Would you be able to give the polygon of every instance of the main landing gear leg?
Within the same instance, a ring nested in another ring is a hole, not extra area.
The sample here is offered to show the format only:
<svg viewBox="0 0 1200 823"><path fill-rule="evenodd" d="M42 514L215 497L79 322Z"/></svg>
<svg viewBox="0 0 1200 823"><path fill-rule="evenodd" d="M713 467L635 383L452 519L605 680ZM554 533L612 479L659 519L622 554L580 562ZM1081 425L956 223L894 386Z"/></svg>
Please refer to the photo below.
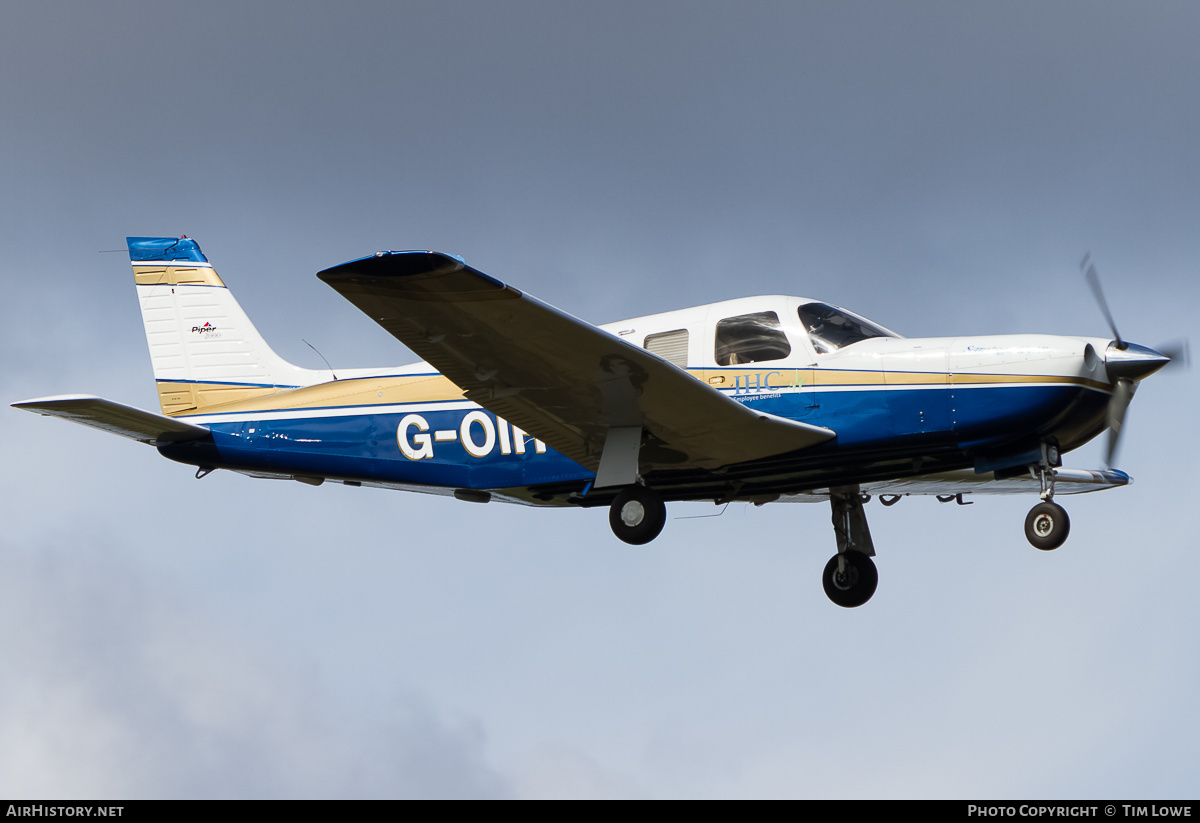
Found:
<svg viewBox="0 0 1200 823"><path fill-rule="evenodd" d="M665 525L666 513L665 505L660 497L646 486L632 485L623 489L613 501L610 507L610 526L617 537L624 542L634 545L646 544L655 539Z"/></svg>
<svg viewBox="0 0 1200 823"><path fill-rule="evenodd" d="M1054 467L1061 463L1057 448L1050 444L1043 444L1043 458L1039 463L1030 467L1039 479L1041 502L1033 507L1028 514L1025 521L1025 534L1030 543L1039 550L1047 551L1055 549L1062 545L1069 535L1070 523L1067 513L1061 506L1053 502L1055 474Z"/></svg>
<svg viewBox="0 0 1200 823"><path fill-rule="evenodd" d="M871 558L875 553L864 510L864 497L856 485L831 489L830 501L838 552L825 567L822 580L825 592L832 602L842 607L851 608L862 605L870 599L876 590L878 579L877 569Z"/></svg>

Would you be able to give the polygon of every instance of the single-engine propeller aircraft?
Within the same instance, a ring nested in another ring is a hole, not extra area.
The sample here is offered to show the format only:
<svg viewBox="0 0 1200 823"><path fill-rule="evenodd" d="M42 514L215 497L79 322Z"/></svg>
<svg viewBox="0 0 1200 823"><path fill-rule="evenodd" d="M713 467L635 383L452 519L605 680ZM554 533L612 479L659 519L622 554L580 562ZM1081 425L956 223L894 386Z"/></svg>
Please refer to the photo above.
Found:
<svg viewBox="0 0 1200 823"><path fill-rule="evenodd" d="M1026 537L1037 549L1055 549L1066 539L1070 521L1054 497L1127 485L1122 471L1063 469L1060 456L1110 429L1109 464L1136 383L1171 361L1171 356L1120 339L1091 266L1086 273L1116 339L1023 335L907 339L836 305L792 296L753 296L594 327L469 266L459 257L428 251L384 251L321 271L318 276L425 360L399 369L309 370L282 360L262 339L194 240L174 237L129 237L128 246L163 414L152 413L93 396L69 395L22 401L15 407L64 418L154 445L165 457L197 467L197 478L222 468L254 476L437 493L472 502L504 501L539 506L608 506L611 529L625 543L645 544L661 533L668 501L830 501L837 551L824 570L823 587L833 603L850 608L867 602L878 584L864 504L875 494L887 506L910 494L963 503L963 494L1039 494L1025 522Z"/></svg>

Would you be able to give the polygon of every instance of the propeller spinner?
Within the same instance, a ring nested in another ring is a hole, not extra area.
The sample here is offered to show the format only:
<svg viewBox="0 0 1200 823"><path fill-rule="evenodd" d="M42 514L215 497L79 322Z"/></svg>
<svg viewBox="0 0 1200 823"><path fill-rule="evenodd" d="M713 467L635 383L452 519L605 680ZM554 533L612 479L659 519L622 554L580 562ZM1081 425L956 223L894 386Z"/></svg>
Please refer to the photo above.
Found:
<svg viewBox="0 0 1200 823"><path fill-rule="evenodd" d="M1110 310L1089 252L1083 258L1079 267L1110 327L1114 339L1106 349L1104 357L1105 371L1114 389L1107 410L1107 420L1109 432L1105 461L1111 468L1115 457L1126 412L1136 390L1136 383L1173 362L1188 363L1188 352L1186 340L1168 347L1169 354L1125 341L1121 338Z"/></svg>

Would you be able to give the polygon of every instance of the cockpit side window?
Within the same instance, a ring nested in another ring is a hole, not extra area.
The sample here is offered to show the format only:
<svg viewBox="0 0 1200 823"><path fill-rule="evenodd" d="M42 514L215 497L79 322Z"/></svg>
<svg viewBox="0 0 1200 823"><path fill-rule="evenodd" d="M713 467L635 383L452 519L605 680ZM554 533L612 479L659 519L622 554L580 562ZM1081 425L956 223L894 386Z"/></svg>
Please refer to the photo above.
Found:
<svg viewBox="0 0 1200 823"><path fill-rule="evenodd" d="M778 315L773 311L748 314L724 319L717 322L715 351L717 363L722 366L739 365L782 359L790 354L791 346L780 326Z"/></svg>
<svg viewBox="0 0 1200 823"><path fill-rule="evenodd" d="M897 337L893 333L845 310L824 303L809 303L800 306L798 310L800 320L810 337L816 351L823 354L832 352L866 339L882 337Z"/></svg>

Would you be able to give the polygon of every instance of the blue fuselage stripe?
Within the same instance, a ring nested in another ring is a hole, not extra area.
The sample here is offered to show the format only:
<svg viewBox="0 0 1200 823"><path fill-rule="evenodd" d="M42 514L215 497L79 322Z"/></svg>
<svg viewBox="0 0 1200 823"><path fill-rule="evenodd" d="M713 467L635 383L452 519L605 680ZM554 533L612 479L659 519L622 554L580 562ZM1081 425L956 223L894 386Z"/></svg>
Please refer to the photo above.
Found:
<svg viewBox="0 0 1200 823"><path fill-rule="evenodd" d="M209 423L219 455L233 467L265 471L459 488L500 489L589 480L594 473L549 448L540 453L534 440L527 436L518 447L512 427L471 404L411 412L391 406L388 411L264 419L224 420ZM1101 431L1108 397L1104 392L1075 385L1029 383L1015 385L890 389L820 390L738 398L754 408L834 430L837 439L796 454L808 465L816 455L837 462L839 454L861 453L874 448L921 453L923 449L961 450L962 458L1030 436L1058 437L1065 451Z"/></svg>

